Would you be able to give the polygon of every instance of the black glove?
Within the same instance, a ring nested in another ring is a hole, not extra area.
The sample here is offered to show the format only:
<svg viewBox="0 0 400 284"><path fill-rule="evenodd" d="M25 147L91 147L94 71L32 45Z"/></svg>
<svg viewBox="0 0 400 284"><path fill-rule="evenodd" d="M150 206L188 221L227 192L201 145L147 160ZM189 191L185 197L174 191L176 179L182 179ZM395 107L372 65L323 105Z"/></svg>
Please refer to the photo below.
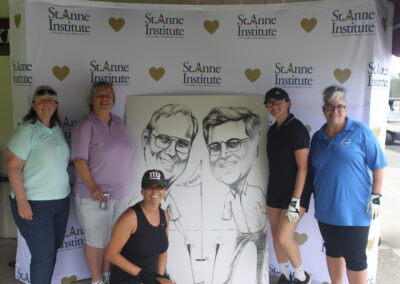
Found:
<svg viewBox="0 0 400 284"><path fill-rule="evenodd" d="M166 273L163 275L156 273L155 276L157 278L165 279L172 280L170 278Z"/></svg>
<svg viewBox="0 0 400 284"><path fill-rule="evenodd" d="M156 274L151 272L146 271L142 269L137 276L143 284L160 284L160 283L156 278Z"/></svg>

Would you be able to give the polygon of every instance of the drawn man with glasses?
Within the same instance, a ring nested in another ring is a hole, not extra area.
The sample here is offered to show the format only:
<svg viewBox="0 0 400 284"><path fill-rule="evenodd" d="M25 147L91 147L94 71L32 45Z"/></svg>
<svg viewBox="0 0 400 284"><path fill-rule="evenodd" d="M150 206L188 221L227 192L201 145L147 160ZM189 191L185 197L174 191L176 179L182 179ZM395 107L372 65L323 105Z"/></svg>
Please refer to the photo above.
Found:
<svg viewBox="0 0 400 284"><path fill-rule="evenodd" d="M258 154L258 149L261 123L260 117L244 107L215 107L203 120L203 133L209 152L209 160L212 172L217 180L227 185L230 190L225 199L222 220L227 221L233 218L238 229L234 248L233 257L225 284L231 283L234 272L244 247L251 241L255 244L257 251L257 259L256 278L258 284L264 283L263 276L265 261L265 254L267 247L265 196L261 188L248 184L247 177Z"/></svg>
<svg viewBox="0 0 400 284"><path fill-rule="evenodd" d="M155 111L142 134L142 143L144 151L145 164L148 169L156 169L160 170L164 173L166 181L166 188L169 189L172 185L184 171L187 165L193 141L197 135L198 129L198 124L197 120L192 114L191 110L185 106L177 104L168 104ZM186 243L190 243L180 221L181 215L170 191L168 189L162 204L163 208L168 211L171 221L173 221L178 231L183 237Z"/></svg>

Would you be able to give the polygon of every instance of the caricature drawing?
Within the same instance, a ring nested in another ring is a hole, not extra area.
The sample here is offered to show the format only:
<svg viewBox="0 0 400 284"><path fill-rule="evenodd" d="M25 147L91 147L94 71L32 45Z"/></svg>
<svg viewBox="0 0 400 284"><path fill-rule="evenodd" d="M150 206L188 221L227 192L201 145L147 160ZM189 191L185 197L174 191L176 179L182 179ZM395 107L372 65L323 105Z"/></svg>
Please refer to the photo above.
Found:
<svg viewBox="0 0 400 284"><path fill-rule="evenodd" d="M142 134L142 143L145 161L147 169L159 169L165 174L167 189L181 176L187 166L193 141L197 135L198 129L198 121L192 114L191 110L184 105L174 104L167 104L155 111ZM172 194L170 190L168 190L161 205L169 213L171 222L172 220L177 230L183 237L186 245L191 245L180 220L181 215Z"/></svg>
<svg viewBox="0 0 400 284"><path fill-rule="evenodd" d="M215 178L229 187L229 191L225 198L222 220L227 221L233 219L236 225L237 232L232 259L225 284L232 283L234 273L244 247L251 242L255 244L257 252L256 284L262 284L265 265L265 256L267 245L267 234L265 198L264 193L260 187L248 184L247 177L258 154L258 149L261 123L260 117L244 107L216 107L211 110L203 120L203 134L208 150L210 167ZM222 245L217 240L217 249Z"/></svg>

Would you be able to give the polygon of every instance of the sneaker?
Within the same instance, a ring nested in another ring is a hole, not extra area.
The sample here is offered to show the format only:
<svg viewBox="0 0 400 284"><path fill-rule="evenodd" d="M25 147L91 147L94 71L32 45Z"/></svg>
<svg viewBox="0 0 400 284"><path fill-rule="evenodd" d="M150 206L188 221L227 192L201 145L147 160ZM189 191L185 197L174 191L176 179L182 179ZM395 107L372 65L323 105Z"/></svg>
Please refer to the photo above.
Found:
<svg viewBox="0 0 400 284"><path fill-rule="evenodd" d="M305 271L304 272L306 276L306 279L303 281L301 281L295 278L293 283L296 284L310 284L311 282L311 278L310 274Z"/></svg>
<svg viewBox="0 0 400 284"><path fill-rule="evenodd" d="M277 284L291 284L292 282L286 278L284 274L281 274L277 282Z"/></svg>

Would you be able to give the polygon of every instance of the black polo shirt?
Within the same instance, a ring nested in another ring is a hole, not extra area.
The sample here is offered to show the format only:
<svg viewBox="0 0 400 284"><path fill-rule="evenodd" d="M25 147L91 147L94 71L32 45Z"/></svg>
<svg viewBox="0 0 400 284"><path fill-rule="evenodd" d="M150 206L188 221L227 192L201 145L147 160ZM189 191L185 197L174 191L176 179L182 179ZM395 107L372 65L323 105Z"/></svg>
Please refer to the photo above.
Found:
<svg viewBox="0 0 400 284"><path fill-rule="evenodd" d="M270 128L267 135L267 152L269 163L269 173L268 192L281 195L288 195L292 196L294 189L298 167L296 161L294 152L300 149L309 148L310 138L309 134L302 122L295 118L293 114L289 114L289 115L282 125L278 128L276 121Z"/></svg>

